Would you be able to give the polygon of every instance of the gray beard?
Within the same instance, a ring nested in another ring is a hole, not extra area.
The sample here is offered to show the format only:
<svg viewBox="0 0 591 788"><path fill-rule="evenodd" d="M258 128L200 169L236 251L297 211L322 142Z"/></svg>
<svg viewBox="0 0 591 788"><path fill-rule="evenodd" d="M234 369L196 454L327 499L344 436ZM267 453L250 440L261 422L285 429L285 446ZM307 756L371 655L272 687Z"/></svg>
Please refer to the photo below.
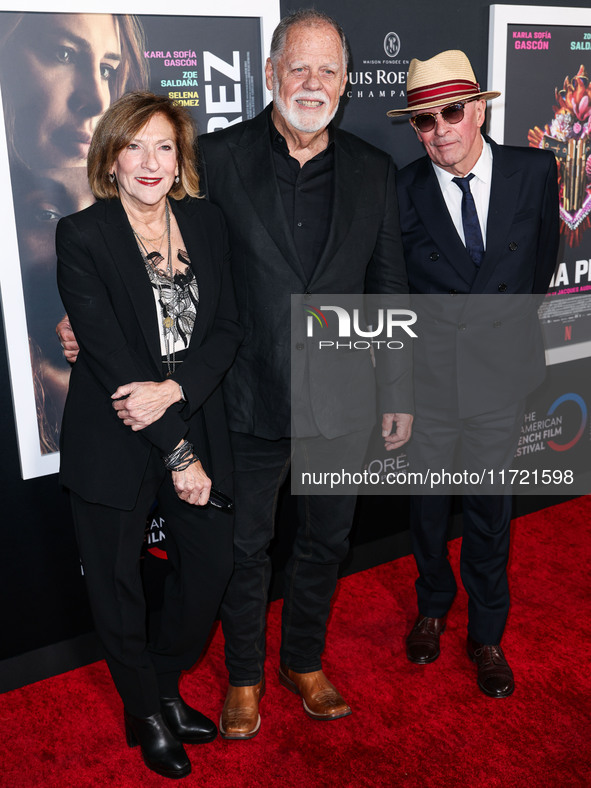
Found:
<svg viewBox="0 0 591 788"><path fill-rule="evenodd" d="M314 133L325 129L335 116L338 108L338 103L331 113L325 112L322 118L315 119L314 125L304 124L296 109L288 107L279 95L278 83L274 80L273 89L273 99L274 105L283 118L294 128L298 131L306 133Z"/></svg>

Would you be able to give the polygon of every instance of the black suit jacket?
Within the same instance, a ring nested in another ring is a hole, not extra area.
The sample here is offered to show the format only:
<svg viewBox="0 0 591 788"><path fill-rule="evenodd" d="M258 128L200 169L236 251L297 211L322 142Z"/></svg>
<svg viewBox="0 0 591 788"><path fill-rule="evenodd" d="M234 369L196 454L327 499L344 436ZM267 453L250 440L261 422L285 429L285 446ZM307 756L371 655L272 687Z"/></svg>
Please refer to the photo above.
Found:
<svg viewBox="0 0 591 788"><path fill-rule="evenodd" d="M290 359L293 349L296 374L304 373L304 361L299 362L297 343L290 338L290 294L406 293L408 287L400 237L393 163L388 155L351 134L335 128L334 140L335 168L332 216L324 252L309 282L306 277L288 225L274 171L269 128L270 105L257 117L222 131L200 137L200 153L207 197L224 211L229 230L234 282L245 339L224 384L230 429L273 440L290 434ZM346 390L330 402L315 387L318 378L313 369L319 360L307 359L314 419L322 435L329 438L367 427L367 413L356 412L354 398L349 401ZM401 363L390 367L379 406L381 411L412 411L409 367ZM368 381L374 379L368 355L359 380Z"/></svg>
<svg viewBox="0 0 591 788"><path fill-rule="evenodd" d="M128 220L119 199L98 202L87 209L61 220L57 226L58 286L81 350L72 371L61 431L61 482L87 500L125 509L133 508L153 445L164 454L170 452L183 436L194 439L197 454L203 433L202 414L211 451L212 468L207 470L220 480L232 470L220 384L242 337L229 270L229 255L225 223L218 209L203 200L170 201L198 282L200 298L196 321L185 361L179 367L172 377L182 386L188 402L171 406L157 422L136 433L122 423L113 408L110 396L119 385L132 381L163 380L157 317L152 288Z"/></svg>
<svg viewBox="0 0 591 788"><path fill-rule="evenodd" d="M498 146L491 139L493 166L485 255L479 269L474 265L452 222L430 160L426 155L398 172L397 183L402 232L411 293L429 294L429 298L412 299L420 313L416 329L421 338L415 343L415 393L422 404L458 409L461 418L496 410L525 396L540 384L545 372L545 360L536 310L540 300L527 294L545 294L556 265L559 234L557 171L553 154L529 148Z"/></svg>

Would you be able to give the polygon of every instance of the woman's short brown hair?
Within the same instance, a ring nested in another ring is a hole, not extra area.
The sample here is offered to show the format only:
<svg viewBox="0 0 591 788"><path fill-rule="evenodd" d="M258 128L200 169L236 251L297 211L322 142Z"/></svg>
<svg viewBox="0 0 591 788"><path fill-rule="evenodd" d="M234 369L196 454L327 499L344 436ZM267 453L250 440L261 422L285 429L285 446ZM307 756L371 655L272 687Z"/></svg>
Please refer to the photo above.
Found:
<svg viewBox="0 0 591 788"><path fill-rule="evenodd" d="M111 105L105 112L98 123L92 138L87 160L87 170L90 187L95 197L101 199L118 197L117 183L110 181L109 175L119 154L134 138L139 131L157 114L163 115L174 127L179 171L179 184L175 183L168 194L175 199L181 199L187 195L194 197L199 197L199 179L195 162L195 148L196 126L189 111L166 96L157 95L147 91L133 91L125 94Z"/></svg>

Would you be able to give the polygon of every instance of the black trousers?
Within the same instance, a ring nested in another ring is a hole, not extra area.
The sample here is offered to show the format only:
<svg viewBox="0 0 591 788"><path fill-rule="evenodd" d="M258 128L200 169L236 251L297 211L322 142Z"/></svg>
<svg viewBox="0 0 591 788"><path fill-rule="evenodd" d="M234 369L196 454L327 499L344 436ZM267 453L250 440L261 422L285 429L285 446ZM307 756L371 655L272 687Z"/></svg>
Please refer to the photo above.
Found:
<svg viewBox="0 0 591 788"><path fill-rule="evenodd" d="M235 467L235 496L236 510L234 544L234 571L221 605L221 616L226 645L226 663L231 684L238 686L254 685L262 679L265 654L265 628L271 565L268 549L274 534L274 523L279 490L286 478L292 459L291 439L268 440L241 433L231 433ZM296 672L308 672L321 669L321 656L324 649L326 625L332 596L336 587L339 564L348 553L348 537L351 529L356 500L356 495L293 496L297 514L297 531L286 568L282 617L281 661ZM343 457L359 467L363 456L359 449L359 436L337 438ZM324 440L311 438L301 443L312 455ZM302 467L307 459L295 456L294 466ZM333 441L330 451L336 451Z"/></svg>
<svg viewBox="0 0 591 788"><path fill-rule="evenodd" d="M482 486L483 494L475 484L462 498L463 516L463 535L460 564L461 579L469 597L468 614L468 632L476 641L486 644L499 644L503 633L510 603L506 568L509 554L512 499L510 495L495 494L496 490ZM431 410L418 408L408 452L412 470L457 471L478 474L493 471L494 478L499 479L498 470L509 468L517 445L524 412L524 400L498 411L469 419L463 419ZM411 540L419 574L416 584L419 613L431 617L443 617L450 608L458 588L448 559L447 540L451 495L411 495L410 508Z"/></svg>
<svg viewBox="0 0 591 788"><path fill-rule="evenodd" d="M182 671L191 667L199 656L206 642L232 569L232 517L209 506L204 508L190 505L178 498L169 472L164 471L161 457L153 450L135 509L124 511L86 501L71 492L71 502L77 538L96 630L105 650L107 663L118 691L127 710L135 716L150 716L160 710L159 698L170 694ZM172 572L167 576L161 618L150 643L147 637L147 613L140 571L140 558L147 515L154 500L158 500L160 510L165 519L166 549Z"/></svg>

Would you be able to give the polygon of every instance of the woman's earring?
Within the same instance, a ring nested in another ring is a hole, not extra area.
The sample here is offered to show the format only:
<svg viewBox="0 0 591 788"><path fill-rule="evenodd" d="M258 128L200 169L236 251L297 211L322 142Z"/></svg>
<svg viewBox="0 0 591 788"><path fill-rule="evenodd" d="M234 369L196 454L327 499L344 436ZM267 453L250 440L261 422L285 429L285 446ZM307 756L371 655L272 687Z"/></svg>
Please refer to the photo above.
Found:
<svg viewBox="0 0 591 788"><path fill-rule="evenodd" d="M114 183L115 181L115 174L112 172L108 175L110 183Z"/></svg>
<svg viewBox="0 0 591 788"><path fill-rule="evenodd" d="M180 182L180 178L178 174L177 173L174 180L175 184L178 184Z"/></svg>

